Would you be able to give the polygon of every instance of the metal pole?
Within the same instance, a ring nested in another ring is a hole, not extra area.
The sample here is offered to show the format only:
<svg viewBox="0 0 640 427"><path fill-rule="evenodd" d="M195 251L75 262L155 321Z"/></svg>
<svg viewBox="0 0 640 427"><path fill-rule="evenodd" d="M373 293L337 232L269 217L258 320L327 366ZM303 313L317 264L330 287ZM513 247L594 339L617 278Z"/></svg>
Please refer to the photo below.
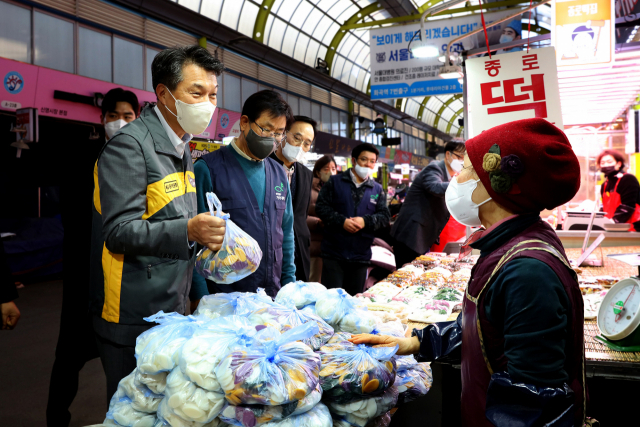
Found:
<svg viewBox="0 0 640 427"><path fill-rule="evenodd" d="M551 2L553 0L543 0L525 9L520 10L517 12L499 20L491 23L490 28L498 24L512 19L526 12L534 9L544 4ZM461 40L484 31L482 27L478 29L457 38L452 40L448 44L446 54L450 65L452 64L451 57L451 46L455 43Z"/></svg>
<svg viewBox="0 0 640 427"><path fill-rule="evenodd" d="M467 80L467 76L465 64L467 57L466 53L463 52L463 60L462 64L463 70L463 124L464 127L463 132L463 137L466 143L469 138L469 127L470 121L468 111L468 107L467 99L468 101Z"/></svg>

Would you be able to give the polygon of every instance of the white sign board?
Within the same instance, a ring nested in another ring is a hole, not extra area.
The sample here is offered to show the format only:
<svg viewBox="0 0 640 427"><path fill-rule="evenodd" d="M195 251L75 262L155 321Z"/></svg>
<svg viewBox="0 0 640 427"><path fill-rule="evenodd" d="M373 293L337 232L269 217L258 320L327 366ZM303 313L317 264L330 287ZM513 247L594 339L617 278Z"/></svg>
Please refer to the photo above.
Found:
<svg viewBox="0 0 640 427"><path fill-rule="evenodd" d="M536 117L546 119L562 130L563 125L558 85L557 69L555 59L555 51L552 46L528 51L510 52L505 54L468 59L466 65L468 98L469 138L498 125L517 120Z"/></svg>
<svg viewBox="0 0 640 427"><path fill-rule="evenodd" d="M561 69L569 67L600 66L606 66L614 62L615 24L615 9L614 0L557 0L552 3L552 45L556 47L557 61L557 66Z"/></svg>
<svg viewBox="0 0 640 427"><path fill-rule="evenodd" d="M437 58L414 58L408 48L410 42L414 36L412 47L419 39L420 24L412 24L379 28L370 30L371 94L371 100L462 93L462 87L457 79L441 79L438 74L439 70L444 64ZM437 47L443 56L449 42L482 27L480 13L451 19L430 21L425 22L425 33L422 38ZM492 23L513 13L513 9L484 15L490 44L498 44L502 31L514 21L520 24L521 16L491 27ZM457 52L486 46L484 33L481 32L452 45L451 52Z"/></svg>

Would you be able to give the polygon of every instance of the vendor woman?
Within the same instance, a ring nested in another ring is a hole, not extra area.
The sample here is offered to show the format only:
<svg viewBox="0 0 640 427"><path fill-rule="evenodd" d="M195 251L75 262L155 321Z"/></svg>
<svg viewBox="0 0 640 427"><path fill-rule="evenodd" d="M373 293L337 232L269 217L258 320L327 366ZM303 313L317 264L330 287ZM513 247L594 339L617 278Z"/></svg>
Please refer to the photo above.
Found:
<svg viewBox="0 0 640 427"><path fill-rule="evenodd" d="M420 361L435 360L448 353L461 341L462 396L461 400L462 422L464 426L583 426L586 393L584 378L583 323L583 302L574 271L570 267L561 243L553 230L538 214L544 209L552 209L571 200L580 186L580 166L569 142L562 131L543 119L525 119L498 126L484 132L467 142L463 170L449 184L445 197L450 214L460 223L482 229L471 236L469 246L480 251L480 257L472 272L458 321L432 325L422 330L414 330L411 338L365 335L354 335L352 342L379 345L399 345L398 354L415 354Z"/></svg>
<svg viewBox="0 0 640 427"><path fill-rule="evenodd" d="M624 157L617 150L607 149L600 154L597 159L597 163L601 171L605 176L606 180L601 189L601 193L604 210L607 218L613 219L617 223L627 223L632 224L631 232L640 230L640 191L640 185L637 178L631 174L624 173Z"/></svg>

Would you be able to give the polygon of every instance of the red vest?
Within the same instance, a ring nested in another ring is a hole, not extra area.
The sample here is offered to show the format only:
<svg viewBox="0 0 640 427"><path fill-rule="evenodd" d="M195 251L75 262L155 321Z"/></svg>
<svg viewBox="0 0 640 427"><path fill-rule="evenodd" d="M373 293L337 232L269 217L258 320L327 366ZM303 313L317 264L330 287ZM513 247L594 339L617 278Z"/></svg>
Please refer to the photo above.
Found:
<svg viewBox="0 0 640 427"><path fill-rule="evenodd" d="M540 220L496 250L480 259L473 269L463 304L462 319L462 422L463 426L492 426L485 416L486 396L491 377L494 372L507 371L507 361L504 351L504 335L487 320L484 308L484 298L492 280L507 262L520 257L534 258L549 265L560 279L571 303L571 311L568 315L568 328L569 332L565 368L569 376L568 384L575 393L575 426L583 426L586 401L584 358L583 301L574 270L570 268L562 245L556 234L548 224Z"/></svg>

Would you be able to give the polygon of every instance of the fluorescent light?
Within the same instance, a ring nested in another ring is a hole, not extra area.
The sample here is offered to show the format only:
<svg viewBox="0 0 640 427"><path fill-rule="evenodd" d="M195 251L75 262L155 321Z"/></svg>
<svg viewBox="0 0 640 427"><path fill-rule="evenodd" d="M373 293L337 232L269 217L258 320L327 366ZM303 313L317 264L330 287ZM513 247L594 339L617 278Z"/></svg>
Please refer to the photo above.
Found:
<svg viewBox="0 0 640 427"><path fill-rule="evenodd" d="M440 54L440 50L437 46L430 44L425 43L427 42L418 42L413 46L411 47L411 51L414 57L421 58L429 58L438 57Z"/></svg>

